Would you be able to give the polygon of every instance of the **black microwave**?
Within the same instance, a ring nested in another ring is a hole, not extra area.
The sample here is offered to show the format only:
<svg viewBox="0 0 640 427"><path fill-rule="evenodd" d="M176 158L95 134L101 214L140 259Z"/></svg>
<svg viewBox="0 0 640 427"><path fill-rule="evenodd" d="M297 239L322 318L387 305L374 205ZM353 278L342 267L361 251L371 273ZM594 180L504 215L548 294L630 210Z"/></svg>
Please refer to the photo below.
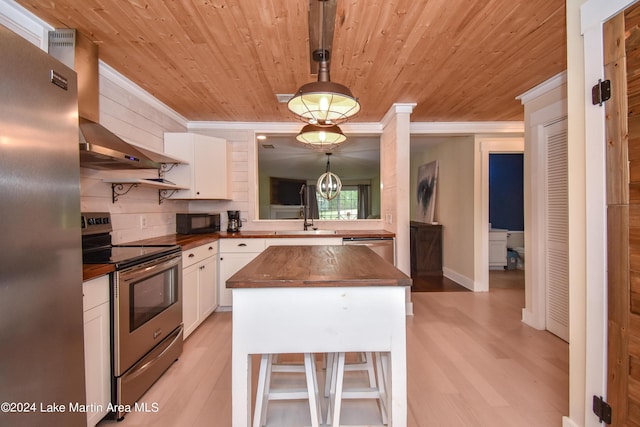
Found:
<svg viewBox="0 0 640 427"><path fill-rule="evenodd" d="M176 232L179 234L195 234L210 233L220 231L220 213L176 213Z"/></svg>

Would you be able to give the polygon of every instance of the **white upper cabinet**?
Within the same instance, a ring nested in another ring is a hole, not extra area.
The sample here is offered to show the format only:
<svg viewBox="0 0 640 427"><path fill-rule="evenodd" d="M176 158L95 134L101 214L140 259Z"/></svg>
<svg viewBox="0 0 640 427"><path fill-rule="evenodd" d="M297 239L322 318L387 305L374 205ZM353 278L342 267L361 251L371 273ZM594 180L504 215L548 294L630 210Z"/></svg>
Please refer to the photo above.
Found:
<svg viewBox="0 0 640 427"><path fill-rule="evenodd" d="M188 161L189 165L177 165L165 173L165 178L179 186L189 189L176 191L170 198L177 199L232 199L231 186L231 147L227 140L193 133L165 133L164 138L165 153Z"/></svg>

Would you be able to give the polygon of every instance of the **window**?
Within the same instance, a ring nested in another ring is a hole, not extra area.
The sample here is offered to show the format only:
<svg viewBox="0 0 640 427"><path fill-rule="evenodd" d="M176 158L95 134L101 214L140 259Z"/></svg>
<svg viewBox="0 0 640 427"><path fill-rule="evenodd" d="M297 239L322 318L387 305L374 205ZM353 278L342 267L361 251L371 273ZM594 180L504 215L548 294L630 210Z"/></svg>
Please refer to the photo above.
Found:
<svg viewBox="0 0 640 427"><path fill-rule="evenodd" d="M319 219L327 220L340 219L353 220L358 218L358 186L343 186L338 197L331 200L324 199L317 192L316 195L318 201Z"/></svg>

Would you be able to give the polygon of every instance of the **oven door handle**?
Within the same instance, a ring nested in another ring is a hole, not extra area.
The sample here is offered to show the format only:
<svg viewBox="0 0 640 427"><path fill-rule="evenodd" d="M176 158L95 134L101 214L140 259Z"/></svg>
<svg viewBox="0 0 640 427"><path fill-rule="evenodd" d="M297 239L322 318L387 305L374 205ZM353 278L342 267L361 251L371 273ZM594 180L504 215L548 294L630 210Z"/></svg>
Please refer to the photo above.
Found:
<svg viewBox="0 0 640 427"><path fill-rule="evenodd" d="M181 260L181 256L179 255L159 264L148 264L131 268L131 269L122 271L120 276L121 280L128 282L140 280L154 275L160 272L174 267L180 264Z"/></svg>

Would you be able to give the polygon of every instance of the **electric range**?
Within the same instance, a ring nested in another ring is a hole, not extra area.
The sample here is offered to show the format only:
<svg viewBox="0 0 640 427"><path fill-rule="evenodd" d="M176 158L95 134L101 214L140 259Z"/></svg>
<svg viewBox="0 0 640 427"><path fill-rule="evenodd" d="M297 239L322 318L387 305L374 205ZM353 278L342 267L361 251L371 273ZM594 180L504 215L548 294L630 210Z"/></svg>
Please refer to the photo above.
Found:
<svg viewBox="0 0 640 427"><path fill-rule="evenodd" d="M115 264L115 272L110 274L111 334L112 362L112 400L115 418L121 420L127 413L123 408L131 407L181 354L183 339L182 306L182 262L181 247L177 245L111 245L112 227L110 213L82 213L82 226L83 263Z"/></svg>

